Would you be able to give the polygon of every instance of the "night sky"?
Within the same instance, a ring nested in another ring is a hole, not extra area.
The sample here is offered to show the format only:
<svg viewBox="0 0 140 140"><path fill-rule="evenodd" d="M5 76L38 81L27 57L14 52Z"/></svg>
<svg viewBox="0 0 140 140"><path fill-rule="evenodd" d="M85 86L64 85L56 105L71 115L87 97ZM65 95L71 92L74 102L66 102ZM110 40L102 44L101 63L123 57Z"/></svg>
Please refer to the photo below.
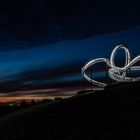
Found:
<svg viewBox="0 0 140 140"><path fill-rule="evenodd" d="M70 95L82 89L81 67L88 61L98 57L105 57L109 58L113 48L120 43L127 43L133 58L140 53L140 6L138 1L132 1L128 0L126 4L119 0L111 1L91 0L93 1L88 0L84 1L80 0L75 1L51 0L6 0L0 3L0 92L1 90L0 97L17 97L21 96L38 97L44 97L48 95ZM94 70L96 71L95 78L100 79L104 79L103 71ZM122 60L121 56L119 59Z"/></svg>

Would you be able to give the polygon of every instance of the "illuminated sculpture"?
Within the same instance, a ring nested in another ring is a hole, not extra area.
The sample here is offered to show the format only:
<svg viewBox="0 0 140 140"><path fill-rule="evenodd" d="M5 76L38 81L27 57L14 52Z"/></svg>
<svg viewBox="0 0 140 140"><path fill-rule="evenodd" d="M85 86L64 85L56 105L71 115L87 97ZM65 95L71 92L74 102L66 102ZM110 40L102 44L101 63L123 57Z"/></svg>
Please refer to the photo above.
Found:
<svg viewBox="0 0 140 140"><path fill-rule="evenodd" d="M86 74L86 70L90 67L98 63L102 63L100 62L107 63L105 64L109 67L108 74L109 72L109 77L114 80L118 82L130 82L139 81L140 79L140 77L127 77L126 75L129 69L130 70L140 70L140 66L132 66L140 60L140 55L139 55L132 60L130 60L130 53L128 49L125 45L121 44L117 46L113 49L113 50L110 57L110 61L106 58L99 58L89 61L82 69L82 75L85 79L93 84L98 86L102 88L106 87L108 85L105 83L103 83L95 80L91 78ZM124 67L117 67L114 62L115 55L116 53L119 49L123 49L125 52L126 60L125 58L125 63Z"/></svg>

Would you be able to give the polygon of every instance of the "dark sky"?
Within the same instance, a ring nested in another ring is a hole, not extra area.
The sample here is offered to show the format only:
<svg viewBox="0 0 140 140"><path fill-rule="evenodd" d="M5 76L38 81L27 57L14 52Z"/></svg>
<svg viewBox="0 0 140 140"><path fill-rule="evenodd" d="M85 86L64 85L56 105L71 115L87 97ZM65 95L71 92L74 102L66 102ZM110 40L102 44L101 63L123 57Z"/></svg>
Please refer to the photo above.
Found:
<svg viewBox="0 0 140 140"><path fill-rule="evenodd" d="M65 93L69 95L70 91L80 90L82 85L82 78L80 74L81 68L87 61L99 57L105 57L109 58L112 50L118 43L127 43L132 52L132 56L139 54L140 50L140 9L139 1L131 1L123 2L120 0L110 1L96 0L88 0L84 1L80 0L17 0L5 0L0 3L0 90L1 92L0 97L9 97L27 95L42 96L46 96L46 94L60 94ZM104 79L104 74L102 72L95 74L95 78ZM27 92L18 92L23 90ZM33 89L34 93L30 93ZM45 92L41 89L46 89ZM40 94L38 90L38 89L40 89Z"/></svg>
<svg viewBox="0 0 140 140"><path fill-rule="evenodd" d="M99 35L122 30L128 28L139 25L140 23L140 13L139 8L140 6L139 1L131 0L124 1L120 0L76 0L15 0L5 0L0 2L0 39L1 49L11 49L16 48L21 49L31 47L36 47L42 44L51 43L55 43L59 41L73 39L81 39L86 37Z"/></svg>

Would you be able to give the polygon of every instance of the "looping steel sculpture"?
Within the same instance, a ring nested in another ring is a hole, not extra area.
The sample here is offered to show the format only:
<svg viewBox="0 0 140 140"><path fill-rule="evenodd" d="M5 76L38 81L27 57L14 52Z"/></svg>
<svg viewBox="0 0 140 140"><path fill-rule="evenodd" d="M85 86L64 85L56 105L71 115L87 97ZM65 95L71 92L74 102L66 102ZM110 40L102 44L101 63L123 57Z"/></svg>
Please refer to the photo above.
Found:
<svg viewBox="0 0 140 140"><path fill-rule="evenodd" d="M140 77L127 77L126 75L129 69L130 70L140 70L140 66L132 66L139 61L140 61L140 55L139 55L133 59L131 61L130 57L130 53L128 49L125 45L121 44L117 46L113 49L113 50L110 57L110 62L109 59L105 58L99 58L89 61L82 69L82 75L85 79L93 84L98 86L102 88L106 87L107 85L106 83L100 82L95 80L91 78L86 74L86 70L92 66L98 63L102 63L100 62L107 63L105 64L109 67L108 74L109 72L109 77L114 80L118 82L129 82L140 81ZM125 58L125 63L124 67L117 67L114 62L114 59L116 54L119 49L123 49L125 52L126 60Z"/></svg>

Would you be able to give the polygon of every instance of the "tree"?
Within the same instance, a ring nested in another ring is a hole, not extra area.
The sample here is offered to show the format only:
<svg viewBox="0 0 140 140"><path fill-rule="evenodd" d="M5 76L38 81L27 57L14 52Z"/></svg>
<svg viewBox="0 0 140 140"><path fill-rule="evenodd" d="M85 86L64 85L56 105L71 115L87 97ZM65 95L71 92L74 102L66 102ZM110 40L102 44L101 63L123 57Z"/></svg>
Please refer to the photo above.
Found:
<svg viewBox="0 0 140 140"><path fill-rule="evenodd" d="M20 104L21 107L27 107L27 103L26 100L22 100Z"/></svg>

